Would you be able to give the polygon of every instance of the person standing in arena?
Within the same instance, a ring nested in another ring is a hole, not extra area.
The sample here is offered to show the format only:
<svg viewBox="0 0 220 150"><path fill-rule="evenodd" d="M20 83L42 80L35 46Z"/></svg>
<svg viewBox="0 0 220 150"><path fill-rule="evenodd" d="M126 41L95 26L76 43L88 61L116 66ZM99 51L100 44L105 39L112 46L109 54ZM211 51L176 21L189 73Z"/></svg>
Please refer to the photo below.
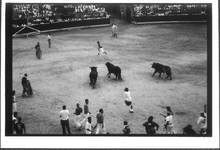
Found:
<svg viewBox="0 0 220 150"><path fill-rule="evenodd" d="M14 127L15 129L16 135L22 135L26 134L26 130L25 125L22 121L21 123L22 118L20 117L18 117L18 121L15 125Z"/></svg>
<svg viewBox="0 0 220 150"><path fill-rule="evenodd" d="M37 45L35 47L36 53L36 57L39 59L41 59L42 55L42 52L40 46L40 42L37 42Z"/></svg>
<svg viewBox="0 0 220 150"><path fill-rule="evenodd" d="M86 115L89 114L89 106L88 108L89 100L87 99L85 99L84 110L84 115L88 116Z"/></svg>
<svg viewBox="0 0 220 150"><path fill-rule="evenodd" d="M174 128L173 119L173 115L169 112L168 112L166 117L165 118L165 122L164 127L166 131L166 134L174 134L173 126Z"/></svg>
<svg viewBox="0 0 220 150"><path fill-rule="evenodd" d="M128 106L130 106L129 112L132 113L134 113L132 100L130 92L128 88L125 88L124 90L125 100L125 104Z"/></svg>
<svg viewBox="0 0 220 150"><path fill-rule="evenodd" d="M85 134L91 135L92 133L92 123L91 125L92 122L91 117L88 117L87 121L85 125Z"/></svg>
<svg viewBox="0 0 220 150"><path fill-rule="evenodd" d="M149 117L147 122L143 123L143 125L145 128L146 134L148 135L152 135L156 134L156 130L160 129L159 128L159 125L153 121L153 116L151 116Z"/></svg>
<svg viewBox="0 0 220 150"><path fill-rule="evenodd" d="M79 103L77 103L76 106L75 113L74 111L75 117L74 115L75 127L80 130L81 130L83 126L83 124L86 120L87 119L83 119L82 116L83 109L81 108Z"/></svg>
<svg viewBox="0 0 220 150"><path fill-rule="evenodd" d="M49 48L51 48L51 34L49 33L47 37L48 41Z"/></svg>
<svg viewBox="0 0 220 150"><path fill-rule="evenodd" d="M22 78L22 81L21 81L23 89L22 95L23 97L28 95L27 86L27 75L26 72Z"/></svg>
<svg viewBox="0 0 220 150"><path fill-rule="evenodd" d="M207 126L207 120L206 115L203 111L201 114L200 112L200 115L197 121L197 123L200 127L200 134L202 135L206 134Z"/></svg>
<svg viewBox="0 0 220 150"><path fill-rule="evenodd" d="M16 132L15 129L15 125L18 121L18 115L17 114L19 113L15 112L14 112L12 116L12 126L13 134L17 133Z"/></svg>
<svg viewBox="0 0 220 150"><path fill-rule="evenodd" d="M67 110L65 105L63 105L63 110L60 111L60 119L62 120L60 120L62 128L63 134L66 135L66 128L69 135L70 133L71 135L69 124L69 110Z"/></svg>
<svg viewBox="0 0 220 150"><path fill-rule="evenodd" d="M118 35L118 26L117 25L113 23L112 26L112 37L118 38L116 37L118 37L117 33Z"/></svg>
<svg viewBox="0 0 220 150"><path fill-rule="evenodd" d="M122 130L124 135L129 135L131 131L127 121L122 122L124 123L124 127L123 130Z"/></svg>
<svg viewBox="0 0 220 150"><path fill-rule="evenodd" d="M104 121L104 115L103 114L104 112L102 108L98 110L100 111L99 112L96 117L97 119L96 130L96 134L104 134L105 130Z"/></svg>

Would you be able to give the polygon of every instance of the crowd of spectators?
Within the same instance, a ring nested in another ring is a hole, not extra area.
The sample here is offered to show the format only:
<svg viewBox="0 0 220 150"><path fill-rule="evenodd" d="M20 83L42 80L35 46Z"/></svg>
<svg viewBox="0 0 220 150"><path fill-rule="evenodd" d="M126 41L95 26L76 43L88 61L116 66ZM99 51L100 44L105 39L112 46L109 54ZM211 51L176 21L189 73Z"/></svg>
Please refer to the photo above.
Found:
<svg viewBox="0 0 220 150"><path fill-rule="evenodd" d="M154 4L150 5L142 4L136 4L138 5L134 5L133 8L134 15L135 17L146 16L171 16L188 15L206 15L206 13L207 5L196 5L190 4L192 5L182 4L176 4L170 5L166 4Z"/></svg>
<svg viewBox="0 0 220 150"><path fill-rule="evenodd" d="M93 19L104 18L109 18L109 16L106 11L105 8L98 4L16 4L14 5L13 6L13 24L16 28L17 27L23 26L27 24L30 25L36 25L49 23L62 22L67 22L81 20Z"/></svg>

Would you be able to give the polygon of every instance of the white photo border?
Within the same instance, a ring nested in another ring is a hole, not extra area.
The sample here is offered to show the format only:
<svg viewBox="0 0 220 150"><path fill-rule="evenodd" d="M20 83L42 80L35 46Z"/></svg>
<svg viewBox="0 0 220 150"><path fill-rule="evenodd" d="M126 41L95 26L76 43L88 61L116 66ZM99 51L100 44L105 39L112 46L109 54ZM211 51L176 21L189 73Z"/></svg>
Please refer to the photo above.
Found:
<svg viewBox="0 0 220 150"><path fill-rule="evenodd" d="M88 0L64 0L60 1L56 0L49 0L45 1L41 0L2 0L1 19L1 84L1 147L4 148L219 148L219 9L218 0L165 0L130 0L129 2L125 0L110 0L112 1L104 0L98 0L94 1ZM73 137L51 136L38 136L16 137L5 136L5 69L5 29L6 3L28 3L34 3L32 2L40 3L105 3L211 3L212 5L212 72L212 137L119 137L115 136L111 137L89 137L77 136Z"/></svg>

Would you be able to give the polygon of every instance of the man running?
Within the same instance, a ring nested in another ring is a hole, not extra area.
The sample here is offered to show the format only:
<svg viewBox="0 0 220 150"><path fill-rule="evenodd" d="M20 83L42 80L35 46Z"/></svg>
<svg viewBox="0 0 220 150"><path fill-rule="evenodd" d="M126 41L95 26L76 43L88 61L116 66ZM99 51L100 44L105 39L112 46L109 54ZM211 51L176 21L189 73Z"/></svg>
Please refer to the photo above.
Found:
<svg viewBox="0 0 220 150"><path fill-rule="evenodd" d="M103 54L107 55L107 52L104 50L99 41L97 41L98 49L98 55L102 55Z"/></svg>

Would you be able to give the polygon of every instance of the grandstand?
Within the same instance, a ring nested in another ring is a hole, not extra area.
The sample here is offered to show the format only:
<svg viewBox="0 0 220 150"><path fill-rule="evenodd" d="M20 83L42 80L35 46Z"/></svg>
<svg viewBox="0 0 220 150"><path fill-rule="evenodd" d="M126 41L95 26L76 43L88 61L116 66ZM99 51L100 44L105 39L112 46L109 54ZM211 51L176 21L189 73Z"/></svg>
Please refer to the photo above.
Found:
<svg viewBox="0 0 220 150"><path fill-rule="evenodd" d="M17 4L13 5L13 22L12 26L13 28L13 33L20 33L22 34L30 32L30 28L27 29L23 27L26 27L31 26L33 30L34 29L42 31L50 30L54 30L63 28L67 28L81 26L96 25L109 24L110 22L109 20L110 16L100 4Z"/></svg>
<svg viewBox="0 0 220 150"><path fill-rule="evenodd" d="M115 15L130 22L135 23L141 22L164 21L202 21L206 20L207 12L207 4L201 4L197 5L193 4L124 4L118 5L102 4L13 4L12 29L12 34L16 33L23 34L35 31L40 31L57 30L75 27L90 26L99 25L110 25L110 21L111 15ZM27 28L27 26L33 29Z"/></svg>

